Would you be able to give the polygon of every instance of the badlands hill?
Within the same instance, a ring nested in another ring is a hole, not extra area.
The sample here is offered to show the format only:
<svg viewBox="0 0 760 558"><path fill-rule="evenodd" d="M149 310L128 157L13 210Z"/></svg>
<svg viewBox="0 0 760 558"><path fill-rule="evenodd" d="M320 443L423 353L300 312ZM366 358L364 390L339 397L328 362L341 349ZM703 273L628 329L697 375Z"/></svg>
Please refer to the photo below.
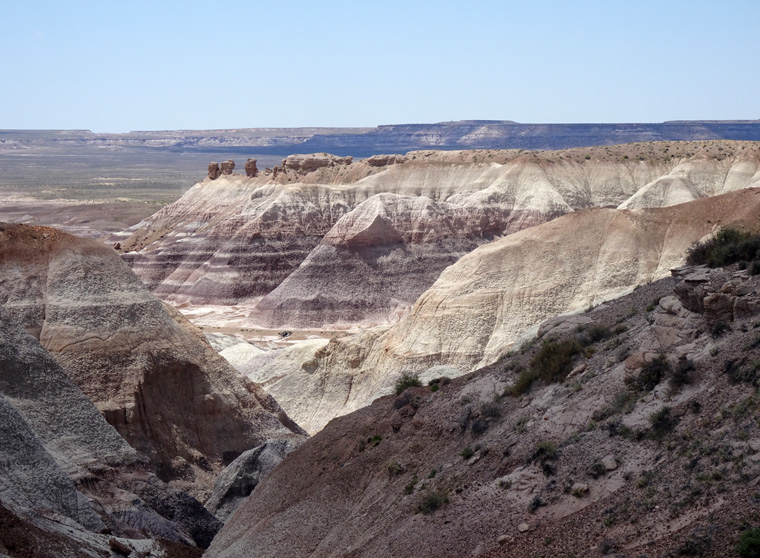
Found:
<svg viewBox="0 0 760 558"><path fill-rule="evenodd" d="M549 152L493 151L412 152L404 156L376 156L356 163L329 155L289 156L276 168L248 177L229 173L197 184L179 200L133 227L129 238L117 237L132 268L157 296L175 303L239 305L249 313L249 325L264 327L312 328L392 323L401 318L444 269L477 246L567 213L590 207L616 207L633 208L670 205L748 187L759 183L760 150L755 143L729 142L641 144Z"/></svg>
<svg viewBox="0 0 760 558"><path fill-rule="evenodd" d="M206 555L212 558L243 558L253 550L261 557L394 556L444 557L669 556L735 557L735 545L743 530L757 526L760 467L760 429L756 421L759 343L760 280L743 272L693 268L641 287L631 294L579 315L556 319L542 325L538 339L493 365L452 381L440 380L432 387L412 387L334 421L289 456L262 481L245 504L223 527ZM555 383L516 386L529 370L555 377Z"/></svg>
<svg viewBox="0 0 760 558"><path fill-rule="evenodd" d="M1 223L0 232L0 498L3 509L0 550L15 556L64 556L101 555L110 545L108 534L130 541L120 543L139 551L158 550L153 541L165 539L171 544L207 547L221 523L193 497L207 498L219 472L238 456L266 442L297 445L306 437L262 388L243 378L211 348L200 331L149 293L110 247L49 228ZM29 548L43 548L50 542L50 550L31 555Z"/></svg>
<svg viewBox="0 0 760 558"><path fill-rule="evenodd" d="M352 336L292 348L273 356L261 354L239 368L264 385L290 415L309 432L316 432L335 416L361 408L379 395L388 393L403 371L420 372L424 381L441 374L440 366L448 367L445 374L453 377L497 361L510 347L532 333L541 321L558 314L580 311L667 275L670 269L682 264L691 244L727 223L755 227L760 217L760 190L748 189L670 207L630 210L596 208L572 213L482 246L444 270L436 282L420 297L407 316L392 326L373 328Z"/></svg>

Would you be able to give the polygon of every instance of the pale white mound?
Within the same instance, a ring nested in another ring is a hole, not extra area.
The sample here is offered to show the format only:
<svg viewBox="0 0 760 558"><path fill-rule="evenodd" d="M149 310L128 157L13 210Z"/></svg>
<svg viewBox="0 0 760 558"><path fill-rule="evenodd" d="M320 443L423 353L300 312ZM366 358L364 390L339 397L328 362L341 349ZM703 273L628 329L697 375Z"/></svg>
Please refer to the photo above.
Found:
<svg viewBox="0 0 760 558"><path fill-rule="evenodd" d="M265 352L264 350L253 345L247 342L241 342L226 348L218 353L231 364L236 367L247 362Z"/></svg>
<svg viewBox="0 0 760 558"><path fill-rule="evenodd" d="M646 207L665 207L733 191L744 188L760 186L760 166L756 158L744 156L734 159L719 160L705 155L698 155L679 164L666 175L658 178L648 184L618 207L622 209L630 209Z"/></svg>
<svg viewBox="0 0 760 558"><path fill-rule="evenodd" d="M353 336L332 341L323 349L318 350L306 369L296 362L278 367L279 380L269 387L286 412L311 433L321 429L330 419L364 406L379 396L390 392L402 371L422 371L439 364L455 366L464 373L497 360L523 332L551 316L583 309L668 274L670 269L683 263L687 250L692 244L725 223L756 223L760 215L760 191L753 188L668 208L635 210L595 209L572 213L540 226L525 230L478 248L448 268L420 298L407 317L392 327L372 329Z"/></svg>

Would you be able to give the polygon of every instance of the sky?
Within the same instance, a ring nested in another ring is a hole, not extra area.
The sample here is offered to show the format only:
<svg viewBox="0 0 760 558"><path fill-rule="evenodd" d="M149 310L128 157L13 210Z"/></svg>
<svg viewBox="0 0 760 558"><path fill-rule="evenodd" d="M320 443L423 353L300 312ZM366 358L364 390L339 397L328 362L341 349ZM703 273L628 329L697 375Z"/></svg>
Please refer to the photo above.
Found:
<svg viewBox="0 0 760 558"><path fill-rule="evenodd" d="M509 120L528 123L601 122L657 122L672 120L760 119L757 26L760 16L759 0L555 1L342 1L273 1L217 0L213 2L138 0L128 2L5 0L0 4L2 73L0 85L0 129L89 129L98 133L149 130L324 126L369 126L474 119Z"/></svg>

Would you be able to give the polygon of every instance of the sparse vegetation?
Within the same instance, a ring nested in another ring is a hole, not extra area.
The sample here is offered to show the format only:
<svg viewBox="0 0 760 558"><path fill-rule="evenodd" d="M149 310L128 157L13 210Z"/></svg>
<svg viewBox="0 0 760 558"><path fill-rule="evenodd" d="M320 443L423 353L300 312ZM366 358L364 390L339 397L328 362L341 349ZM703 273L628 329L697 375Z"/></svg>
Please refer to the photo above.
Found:
<svg viewBox="0 0 760 558"><path fill-rule="evenodd" d="M426 490L421 496L415 508L415 513L421 513L425 515L432 513L449 502L448 491L442 491Z"/></svg>
<svg viewBox="0 0 760 558"><path fill-rule="evenodd" d="M402 393L407 389L411 387L419 387L422 385L417 374L409 372L404 372L400 378L396 381L395 386L395 391L396 395L400 395Z"/></svg>
<svg viewBox="0 0 760 558"><path fill-rule="evenodd" d="M675 368L670 371L669 380L670 388L672 392L676 392L685 385L689 384L691 381L691 372L695 370L694 362L688 359L683 359L678 362Z"/></svg>
<svg viewBox="0 0 760 558"><path fill-rule="evenodd" d="M467 446L461 451L459 455L464 459L467 460L471 458L474 454L475 453L473 449L471 447Z"/></svg>
<svg viewBox="0 0 760 558"><path fill-rule="evenodd" d="M677 424L677 420L672 416L670 407L664 406L658 411L650 415L649 420L650 420L651 428L650 432L652 437L656 439L662 438L666 434Z"/></svg>
<svg viewBox="0 0 760 558"><path fill-rule="evenodd" d="M395 461L390 461L386 463L386 470L388 473L389 477L397 476L403 473L405 469L402 465Z"/></svg>
<svg viewBox="0 0 760 558"><path fill-rule="evenodd" d="M518 396L529 391L534 382L539 381L548 384L563 381L572 368L572 358L581 352L583 347L576 339L545 340L533 358L531 359L529 369L521 371L514 383L505 390L506 395Z"/></svg>
<svg viewBox="0 0 760 558"><path fill-rule="evenodd" d="M635 391L651 391L661 382L664 377L672 372L672 369L664 354L659 356L643 365L638 375L634 377L626 378L626 384Z"/></svg>
<svg viewBox="0 0 760 558"><path fill-rule="evenodd" d="M760 558L760 528L752 528L744 531L740 536L736 546L736 551L740 558Z"/></svg>
<svg viewBox="0 0 760 558"><path fill-rule="evenodd" d="M760 234L741 230L735 227L728 226L721 229L710 239L697 243L690 248L687 255L687 262L691 265L700 265L705 264L711 267L723 267L740 261L753 262L760 258Z"/></svg>
<svg viewBox="0 0 760 558"><path fill-rule="evenodd" d="M439 390L443 386L449 384L451 380L447 377L439 377L441 378L436 378L429 381L428 385L430 388L431 392L435 392ZM398 390L398 385L397 388Z"/></svg>

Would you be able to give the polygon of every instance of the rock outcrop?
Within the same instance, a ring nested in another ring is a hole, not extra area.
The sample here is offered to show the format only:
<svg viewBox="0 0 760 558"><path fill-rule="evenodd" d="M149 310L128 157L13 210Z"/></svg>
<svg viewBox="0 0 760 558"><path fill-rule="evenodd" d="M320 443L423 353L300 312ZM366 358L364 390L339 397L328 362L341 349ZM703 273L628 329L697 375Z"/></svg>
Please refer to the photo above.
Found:
<svg viewBox="0 0 760 558"><path fill-rule="evenodd" d="M248 497L261 480L279 464L285 456L294 450L299 445L295 440L272 440L258 447L243 453L234 461L219 475L212 492L205 505L207 509L222 521L226 520Z"/></svg>
<svg viewBox="0 0 760 558"><path fill-rule="evenodd" d="M347 165L352 163L353 159L351 156L343 157L336 156L328 153L317 153L315 154L298 154L290 155L282 160L281 168L286 171L293 171L299 174L307 174L315 171L320 168L341 165Z"/></svg>
<svg viewBox="0 0 760 558"><path fill-rule="evenodd" d="M255 178L258 174L257 161L256 159L248 158L245 164L245 168L246 176L250 178Z"/></svg>
<svg viewBox="0 0 760 558"><path fill-rule="evenodd" d="M217 162L210 162L208 168L208 178L212 180L216 179L221 175L221 171Z"/></svg>
<svg viewBox="0 0 760 558"><path fill-rule="evenodd" d="M289 421L275 401L255 384L241 380L236 371L214 352L196 328L149 293L113 250L102 244L73 237L48 228L3 224L0 229L0 302L12 320L36 338L131 446L148 457L162 479L174 481L178 486L202 494L212 486L212 475L243 452L272 438L299 436L301 431Z"/></svg>
<svg viewBox="0 0 760 558"><path fill-rule="evenodd" d="M221 175L231 175L235 167L235 164L233 160L227 160L222 162L220 166Z"/></svg>

